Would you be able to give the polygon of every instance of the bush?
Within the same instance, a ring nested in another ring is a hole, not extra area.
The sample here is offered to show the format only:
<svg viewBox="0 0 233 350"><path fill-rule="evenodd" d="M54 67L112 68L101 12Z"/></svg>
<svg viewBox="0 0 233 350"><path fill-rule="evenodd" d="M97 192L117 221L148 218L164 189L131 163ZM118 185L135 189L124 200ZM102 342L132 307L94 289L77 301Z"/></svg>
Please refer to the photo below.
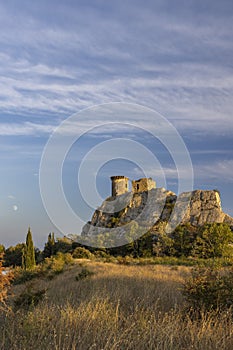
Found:
<svg viewBox="0 0 233 350"><path fill-rule="evenodd" d="M72 255L74 257L72 258L79 259L83 259L81 258L87 259L91 259L93 258L93 254L87 249L83 247L76 247Z"/></svg>
<svg viewBox="0 0 233 350"><path fill-rule="evenodd" d="M134 258L130 256L127 256L123 257L119 256L117 257L117 261L119 264L126 265L130 265L135 264L137 263L137 259L134 259Z"/></svg>
<svg viewBox="0 0 233 350"><path fill-rule="evenodd" d="M2 256L0 253L0 308L4 308L4 310L6 306L5 302L7 298L7 295L11 280L12 280L13 276L12 272L10 272L6 273L3 268L2 265Z"/></svg>
<svg viewBox="0 0 233 350"><path fill-rule="evenodd" d="M86 268L83 268L79 274L75 277L76 281L79 281L88 277L89 277L95 273L91 271Z"/></svg>
<svg viewBox="0 0 233 350"><path fill-rule="evenodd" d="M13 283L15 285L24 283L29 281L39 276L39 271L38 269L30 270L25 270L21 268L15 268Z"/></svg>
<svg viewBox="0 0 233 350"><path fill-rule="evenodd" d="M62 259L66 265L72 265L74 264L74 260L71 254L72 253L64 253L66 254L61 253L57 253L57 256L56 254L55 258L60 259Z"/></svg>
<svg viewBox="0 0 233 350"><path fill-rule="evenodd" d="M46 258L44 263L43 266L43 271L47 274L49 278L54 276L55 275L60 273L63 272L65 264L64 260L58 258L52 257L50 258Z"/></svg>
<svg viewBox="0 0 233 350"><path fill-rule="evenodd" d="M24 283L38 277L47 277L51 279L56 275L63 272L65 265L72 265L74 262L72 255L68 253L64 254L62 253L58 253L57 255L50 258L46 258L43 263L35 267L34 269L30 270L25 270L19 267L15 268L14 273L14 277L13 284L15 285Z"/></svg>
<svg viewBox="0 0 233 350"><path fill-rule="evenodd" d="M93 251L95 252L93 253L96 258L99 259L105 259L110 257L111 256L104 251L102 250L95 250L97 251Z"/></svg>
<svg viewBox="0 0 233 350"><path fill-rule="evenodd" d="M192 269L192 277L188 279L184 285L183 293L191 309L196 310L216 310L221 311L229 308L233 306L233 270L224 271L217 268L199 268L201 267Z"/></svg>
<svg viewBox="0 0 233 350"><path fill-rule="evenodd" d="M30 285L15 299L14 304L16 310L21 309L28 310L37 305L38 305L39 302L44 299L46 291L46 289L36 290L33 289L32 285Z"/></svg>
<svg viewBox="0 0 233 350"><path fill-rule="evenodd" d="M51 279L56 275L62 273L65 267L65 265L70 265L74 263L74 261L72 255L69 253L61 253L59 252L54 256L45 259L41 269L43 274L47 275L47 277Z"/></svg>

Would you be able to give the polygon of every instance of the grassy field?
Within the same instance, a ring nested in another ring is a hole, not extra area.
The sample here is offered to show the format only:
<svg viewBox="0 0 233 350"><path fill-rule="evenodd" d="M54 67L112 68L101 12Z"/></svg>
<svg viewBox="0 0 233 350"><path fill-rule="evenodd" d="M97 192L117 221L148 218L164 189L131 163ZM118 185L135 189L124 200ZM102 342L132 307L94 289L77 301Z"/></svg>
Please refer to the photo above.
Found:
<svg viewBox="0 0 233 350"><path fill-rule="evenodd" d="M20 309L1 318L0 335L0 349L33 349L37 350L52 349L70 350L101 349L121 350L130 349L169 349L176 350L198 349L202 350L215 349L233 349L233 323L230 313L204 313L198 318L192 318L185 310L185 301L181 292L182 284L190 272L190 268L181 266L173 267L157 265L129 266L91 261L79 262L51 280L45 279L34 280L26 284L32 284L36 290L46 289L45 298L36 306L28 310ZM25 288L25 284L14 286L13 291L16 298ZM84 271L93 271L92 275L82 278Z"/></svg>

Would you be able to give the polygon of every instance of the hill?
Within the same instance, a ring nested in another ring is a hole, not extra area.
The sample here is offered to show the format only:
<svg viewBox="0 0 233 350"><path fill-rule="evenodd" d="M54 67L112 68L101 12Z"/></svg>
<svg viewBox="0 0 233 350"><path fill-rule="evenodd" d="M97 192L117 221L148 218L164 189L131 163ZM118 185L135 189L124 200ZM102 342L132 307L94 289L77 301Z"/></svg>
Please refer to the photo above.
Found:
<svg viewBox="0 0 233 350"><path fill-rule="evenodd" d="M190 348L210 350L219 349L227 350L233 348L232 329L232 319L230 311L216 314L216 312L202 313L200 317L195 317L187 313L185 300L181 291L182 285L190 273L189 268L185 267L153 266L128 266L116 264L80 260L70 267L63 273L50 280L44 278L29 282L25 285L14 286L14 298L31 296L33 290L38 292L42 289L46 290L45 298L36 305L32 305L28 311L23 305L15 312L4 316L0 314L0 350L32 349L38 350L51 349L74 350L101 349L110 350L125 349L129 350L160 349L186 349ZM83 279L77 278L83 270L93 272L90 276Z"/></svg>

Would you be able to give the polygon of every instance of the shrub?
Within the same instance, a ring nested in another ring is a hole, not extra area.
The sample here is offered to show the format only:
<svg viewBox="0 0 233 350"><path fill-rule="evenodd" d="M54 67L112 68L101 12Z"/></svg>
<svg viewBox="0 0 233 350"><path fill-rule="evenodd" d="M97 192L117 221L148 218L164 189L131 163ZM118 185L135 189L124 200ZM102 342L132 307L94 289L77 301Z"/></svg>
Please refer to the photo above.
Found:
<svg viewBox="0 0 233 350"><path fill-rule="evenodd" d="M37 305L40 301L44 299L46 291L46 289L36 290L33 289L32 285L28 285L25 290L15 299L14 304L16 310L21 309L28 310L33 307Z"/></svg>
<svg viewBox="0 0 233 350"><path fill-rule="evenodd" d="M38 269L30 270L25 270L21 268L15 268L15 270L13 282L14 285L21 284L29 281L39 276L39 271Z"/></svg>
<svg viewBox="0 0 233 350"><path fill-rule="evenodd" d="M47 275L48 278L51 279L56 275L62 273L65 267L65 265L70 265L74 263L74 262L73 258L70 253L61 253L59 252L54 256L45 259L41 270L43 274Z"/></svg>
<svg viewBox="0 0 233 350"><path fill-rule="evenodd" d="M86 268L83 268L79 274L75 277L76 281L79 281L88 277L89 277L95 273L91 271Z"/></svg>
<svg viewBox="0 0 233 350"><path fill-rule="evenodd" d="M108 258L111 256L104 251L102 250L95 250L97 251L93 251L95 252L93 253L96 258L100 258L100 259L104 258L102 259Z"/></svg>
<svg viewBox="0 0 233 350"><path fill-rule="evenodd" d="M0 309L1 307L5 309L6 305L5 302L7 298L7 295L11 280L12 280L13 276L12 272L5 273L2 266L2 256L0 253Z"/></svg>
<svg viewBox="0 0 233 350"><path fill-rule="evenodd" d="M126 256L124 257L118 256L117 258L117 262L120 264L124 265L128 265L135 264L137 260L130 256Z"/></svg>
<svg viewBox="0 0 233 350"><path fill-rule="evenodd" d="M72 265L74 264L74 260L71 254L72 253L57 253L56 258L58 259L62 259L66 265Z"/></svg>
<svg viewBox="0 0 233 350"><path fill-rule="evenodd" d="M50 278L54 277L54 275L61 273L64 269L65 263L63 259L61 259L54 257L50 257L52 258L46 258L44 263L43 266L43 270L46 275Z"/></svg>
<svg viewBox="0 0 233 350"><path fill-rule="evenodd" d="M224 271L217 268L210 267L206 268L201 267L192 269L191 277L186 281L183 288L183 293L191 309L199 311L203 309L206 310L216 310L221 311L229 308L233 306L233 270Z"/></svg>
<svg viewBox="0 0 233 350"><path fill-rule="evenodd" d="M74 261L70 253L62 254L64 253L58 253L57 255L50 258L46 258L43 263L30 270L25 270L22 268L15 268L14 278L13 283L15 285L24 283L38 277L47 277L51 279L56 275L63 272L65 265L70 265L74 263Z"/></svg>
<svg viewBox="0 0 233 350"><path fill-rule="evenodd" d="M93 254L87 249L83 247L76 247L72 255L73 257L73 258L77 259L81 259L83 258L87 259L91 259L93 258Z"/></svg>

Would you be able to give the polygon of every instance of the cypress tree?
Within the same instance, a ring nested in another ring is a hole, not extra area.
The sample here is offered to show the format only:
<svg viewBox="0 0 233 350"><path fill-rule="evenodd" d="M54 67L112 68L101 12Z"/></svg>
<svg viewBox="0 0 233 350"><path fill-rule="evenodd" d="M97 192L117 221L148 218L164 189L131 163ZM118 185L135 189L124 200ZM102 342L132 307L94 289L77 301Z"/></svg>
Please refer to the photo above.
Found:
<svg viewBox="0 0 233 350"><path fill-rule="evenodd" d="M23 251L22 262L22 267L25 269L33 269L36 264L35 259L35 253L33 241L31 232L30 227L29 227L26 239L26 245Z"/></svg>
<svg viewBox="0 0 233 350"><path fill-rule="evenodd" d="M55 242L54 233L50 234L49 233L48 238L47 243L46 243L44 248L43 255L44 258L51 257L53 254L54 256L55 248Z"/></svg>
<svg viewBox="0 0 233 350"><path fill-rule="evenodd" d="M24 243L24 246L22 250L22 268L26 270L26 246Z"/></svg>

